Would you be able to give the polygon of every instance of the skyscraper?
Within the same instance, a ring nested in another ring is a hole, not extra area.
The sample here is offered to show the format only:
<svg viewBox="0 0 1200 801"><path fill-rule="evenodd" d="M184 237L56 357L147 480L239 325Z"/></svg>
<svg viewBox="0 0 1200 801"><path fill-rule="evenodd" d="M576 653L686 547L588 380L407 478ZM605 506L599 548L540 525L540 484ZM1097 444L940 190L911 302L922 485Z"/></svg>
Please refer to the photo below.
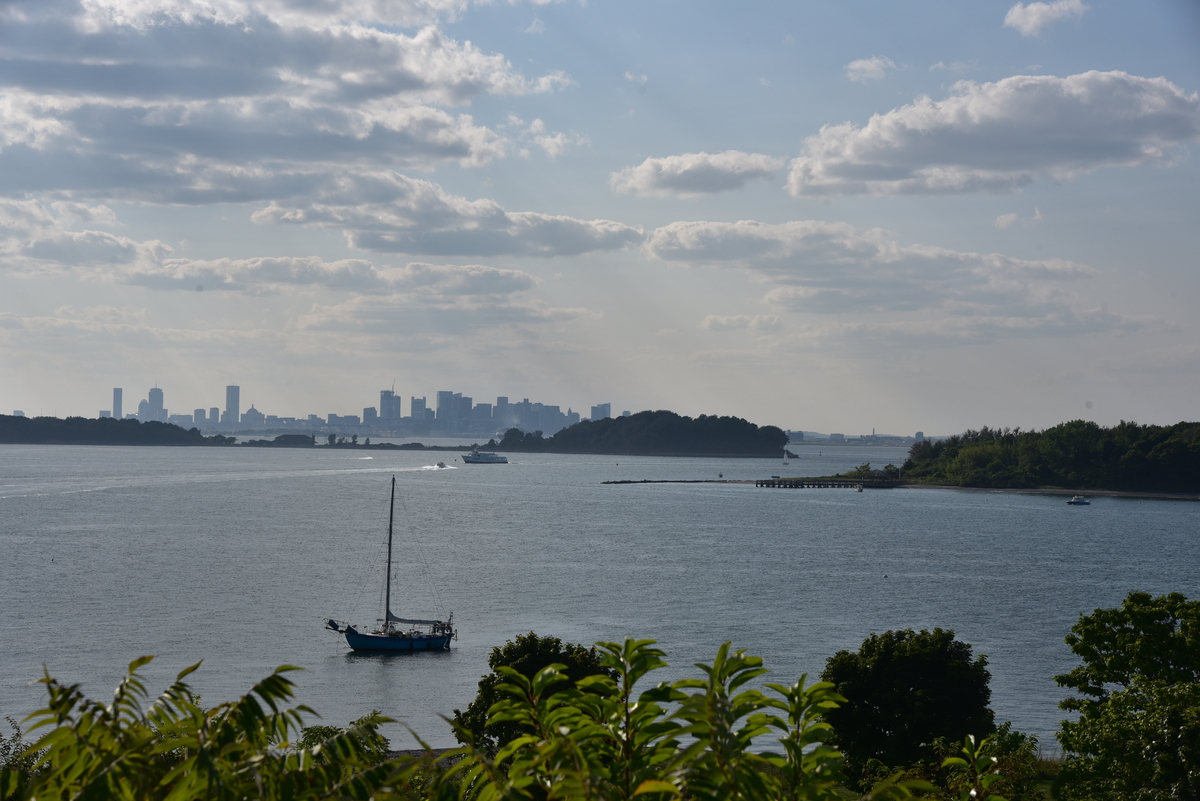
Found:
<svg viewBox="0 0 1200 801"><path fill-rule="evenodd" d="M381 390L380 397L379 417L381 422L395 422L401 420L401 403L402 397L394 392L394 390Z"/></svg>
<svg viewBox="0 0 1200 801"><path fill-rule="evenodd" d="M122 402L122 398L123 392L122 388L114 388L113 393L112 416L116 419L123 419Z"/></svg>
<svg viewBox="0 0 1200 801"><path fill-rule="evenodd" d="M149 389L148 398L148 407L147 416L150 421L165 421L164 399L163 390L157 387Z"/></svg>
<svg viewBox="0 0 1200 801"><path fill-rule="evenodd" d="M236 385L228 385L226 388L226 408L221 422L236 426L240 420L240 386Z"/></svg>
<svg viewBox="0 0 1200 801"><path fill-rule="evenodd" d="M603 403L591 406L591 420L605 419L611 417L611 403Z"/></svg>

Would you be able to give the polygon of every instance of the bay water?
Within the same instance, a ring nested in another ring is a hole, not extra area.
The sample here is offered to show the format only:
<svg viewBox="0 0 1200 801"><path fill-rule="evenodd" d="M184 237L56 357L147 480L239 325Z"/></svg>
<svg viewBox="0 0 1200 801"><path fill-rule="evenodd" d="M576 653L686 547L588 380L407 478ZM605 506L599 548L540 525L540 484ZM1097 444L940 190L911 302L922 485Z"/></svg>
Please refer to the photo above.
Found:
<svg viewBox="0 0 1200 801"><path fill-rule="evenodd" d="M208 704L233 699L280 664L297 665L298 699L338 726L378 708L438 748L455 745L443 716L470 703L491 648L527 631L584 643L633 637L656 639L672 663L661 679L688 677L726 641L763 657L774 681L790 683L806 672L814 680L829 656L889 629L947 627L988 658L996 717L1053 745L1064 694L1052 678L1077 664L1062 640L1081 613L1118 605L1131 589L1200 596L1200 505L1189 502L1098 498L1089 507L1070 507L1061 496L951 490L772 490L745 484L693 483L607 485L606 480L707 480L831 474L868 462L902 464L904 448L805 446L786 468L778 459L667 458L513 454L509 466L466 466L451 452L304 449L0 446L0 714L21 718L43 704L42 669L100 699L107 697L132 658L156 655L144 674L157 693L185 666L204 660L190 680ZM329 617L369 626L381 614L390 476L398 478L393 610L402 616L443 617L452 611L460 636L450 651L401 655L353 654L322 622ZM397 748L413 745L406 727L394 724L385 731Z"/></svg>

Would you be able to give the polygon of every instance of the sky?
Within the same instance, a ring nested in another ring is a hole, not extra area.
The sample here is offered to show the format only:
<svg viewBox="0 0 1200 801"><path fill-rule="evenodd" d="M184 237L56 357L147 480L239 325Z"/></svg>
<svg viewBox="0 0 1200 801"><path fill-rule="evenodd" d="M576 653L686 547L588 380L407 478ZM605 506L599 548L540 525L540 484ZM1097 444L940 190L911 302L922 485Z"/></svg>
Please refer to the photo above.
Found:
<svg viewBox="0 0 1200 801"><path fill-rule="evenodd" d="M172 413L224 405L224 386L240 384L242 405L283 416L358 414L392 384L405 400L451 389L485 402L503 394L587 412L591 405L737 416L786 428L852 433L954 433L981 426L1043 428L1071 419L1167 424L1196 419L1200 385L1200 5L1192 0L1005 2L986 0L845 0L738 3L687 0L7 0L0 2L0 411L95 417L120 385L128 412L157 384Z"/></svg>

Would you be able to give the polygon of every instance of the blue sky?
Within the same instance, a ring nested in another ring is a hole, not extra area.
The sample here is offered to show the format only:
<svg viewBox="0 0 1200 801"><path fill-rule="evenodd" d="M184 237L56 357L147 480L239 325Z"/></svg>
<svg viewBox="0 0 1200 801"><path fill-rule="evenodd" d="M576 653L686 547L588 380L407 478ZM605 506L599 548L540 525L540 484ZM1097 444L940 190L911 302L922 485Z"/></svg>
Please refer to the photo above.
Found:
<svg viewBox="0 0 1200 801"><path fill-rule="evenodd" d="M1076 418L1166 423L1193 418L1200 374L1197 255L1200 250L1200 11L1193 2L875 2L775 3L396 0L13 1L0 5L0 409L94 416L120 385L130 406L157 382L173 412L222 404L225 383L240 383L243 401L275 415L356 413L394 383L405 399L450 388L486 401L502 394L580 408L611 400L615 409L667 408L815 430L951 433L979 425L1041 427Z"/></svg>

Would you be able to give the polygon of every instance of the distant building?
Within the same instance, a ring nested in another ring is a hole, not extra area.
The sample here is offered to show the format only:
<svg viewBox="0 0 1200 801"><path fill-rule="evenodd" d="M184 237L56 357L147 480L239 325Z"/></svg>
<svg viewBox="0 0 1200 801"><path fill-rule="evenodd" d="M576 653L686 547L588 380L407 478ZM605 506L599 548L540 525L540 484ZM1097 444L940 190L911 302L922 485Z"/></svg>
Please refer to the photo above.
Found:
<svg viewBox="0 0 1200 801"><path fill-rule="evenodd" d="M183 427L185 426L190 427L193 425L194 421L193 415L187 414L177 414L175 415L170 415L166 418L165 422Z"/></svg>
<svg viewBox="0 0 1200 801"><path fill-rule="evenodd" d="M147 400L144 399L139 402L137 414L137 419L141 422L146 422L150 420L150 406Z"/></svg>
<svg viewBox="0 0 1200 801"><path fill-rule="evenodd" d="M623 410L621 414L622 417L626 417L626 418L631 416L631 411L627 410Z"/></svg>
<svg viewBox="0 0 1200 801"><path fill-rule="evenodd" d="M21 410L14 410L12 414L13 417L26 417L25 413Z"/></svg>
<svg viewBox="0 0 1200 801"><path fill-rule="evenodd" d="M207 420L209 424L214 426L220 423L220 411L219 407L210 407Z"/></svg>
<svg viewBox="0 0 1200 801"><path fill-rule="evenodd" d="M841 433L831 433L829 436L829 442L845 442L845 435Z"/></svg>
<svg viewBox="0 0 1200 801"><path fill-rule="evenodd" d="M255 408L253 404L246 412L242 414L240 420L243 425L253 427L261 427L265 425L266 416L260 411Z"/></svg>
<svg viewBox="0 0 1200 801"><path fill-rule="evenodd" d="M98 415L99 419L104 419L111 418L112 414L110 410L101 410Z"/></svg>
<svg viewBox="0 0 1200 801"><path fill-rule="evenodd" d="M220 422L231 425L235 425L239 422L241 413L240 408L240 386L236 385L228 385L226 388L226 410Z"/></svg>
<svg viewBox="0 0 1200 801"><path fill-rule="evenodd" d="M411 420L426 420L427 402L426 397L417 398L416 396L410 396L410 402Z"/></svg>
<svg viewBox="0 0 1200 801"><path fill-rule="evenodd" d="M590 419L594 421L611 417L611 403L601 403L591 407Z"/></svg>
<svg viewBox="0 0 1200 801"><path fill-rule="evenodd" d="M397 423L401 418L401 396L396 394L393 390L381 390L380 395L380 403L378 413L380 421L384 423ZM367 418L364 413L364 420Z"/></svg>
<svg viewBox="0 0 1200 801"><path fill-rule="evenodd" d="M917 431L914 436L917 441L921 441L926 439L925 435L923 431Z"/></svg>
<svg viewBox="0 0 1200 801"><path fill-rule="evenodd" d="M201 425L206 423L206 411L202 408L196 408L193 413L193 420L195 425Z"/></svg>
<svg viewBox="0 0 1200 801"><path fill-rule="evenodd" d="M148 396L148 403L147 416L149 420L156 421L165 422L167 415L167 411L164 406L164 397L163 390L157 387L149 389Z"/></svg>
<svg viewBox="0 0 1200 801"><path fill-rule="evenodd" d="M113 388L112 416L117 419L122 419L123 414L122 403L123 388Z"/></svg>
<svg viewBox="0 0 1200 801"><path fill-rule="evenodd" d="M373 425L377 422L378 416L377 411L375 407L365 407L363 410L362 420L364 425Z"/></svg>

